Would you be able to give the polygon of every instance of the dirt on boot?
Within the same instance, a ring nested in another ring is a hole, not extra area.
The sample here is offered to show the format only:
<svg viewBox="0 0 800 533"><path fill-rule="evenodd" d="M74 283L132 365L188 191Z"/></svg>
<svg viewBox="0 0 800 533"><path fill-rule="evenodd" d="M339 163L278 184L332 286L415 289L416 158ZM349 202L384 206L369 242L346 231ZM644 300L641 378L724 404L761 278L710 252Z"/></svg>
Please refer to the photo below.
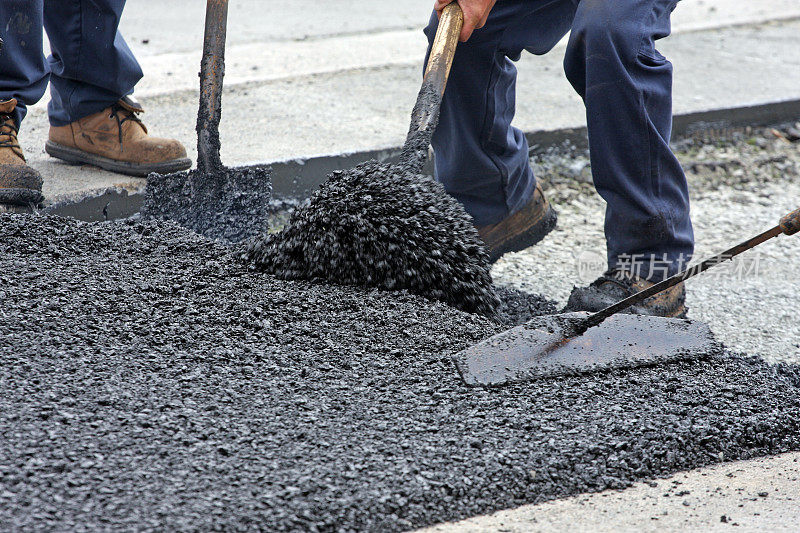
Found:
<svg viewBox="0 0 800 533"><path fill-rule="evenodd" d="M577 312L582 311L594 313L598 312L656 284L647 280L621 269L615 269L606 273L586 287L574 287L563 312ZM685 303L686 297L685 285L681 283L622 311L623 313L666 317L687 318L688 314L688 309Z"/></svg>
<svg viewBox="0 0 800 533"><path fill-rule="evenodd" d="M113 172L144 177L152 172L169 173L188 169L192 165L184 147L178 140L152 137L138 115L145 111L135 100L126 96L106 109L63 126L51 126L45 150L51 156L72 163L93 165Z"/></svg>
<svg viewBox="0 0 800 533"><path fill-rule="evenodd" d="M11 99L0 103L0 205L15 206L25 206L34 205L42 202L44 198L42 191L43 180L40 174L35 170L28 166L18 140L18 127L12 115L17 105L17 99Z"/></svg>

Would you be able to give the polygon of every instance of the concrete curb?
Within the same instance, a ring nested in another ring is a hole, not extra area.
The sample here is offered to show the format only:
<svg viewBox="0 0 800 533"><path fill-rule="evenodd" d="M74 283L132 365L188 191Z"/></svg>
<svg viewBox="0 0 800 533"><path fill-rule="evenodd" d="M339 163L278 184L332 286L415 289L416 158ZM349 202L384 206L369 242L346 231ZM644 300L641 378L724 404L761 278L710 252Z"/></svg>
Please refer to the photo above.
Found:
<svg viewBox="0 0 800 533"><path fill-rule="evenodd" d="M42 209L40 214L68 217L89 222L93 222L126 218L138 213L142 206L144 195L142 190L130 190L120 187L111 188L88 191L70 198L62 199Z"/></svg>
<svg viewBox="0 0 800 533"><path fill-rule="evenodd" d="M273 193L278 198L305 199L325 180L330 171L350 168L362 162L372 159L391 162L396 160L402 147L387 147L378 149L338 154L331 154L286 160L254 162L240 167L268 165L273 169ZM775 124L800 118L800 99L788 100L681 114L674 116L673 137L679 137L690 135L698 131ZM86 221L99 221L130 217L138 212L143 200L143 190L129 190L118 187L97 191L89 191L74 197L61 199L41 210L43 214L66 216ZM582 148L588 145L585 125L548 131L533 131L526 134L533 154L566 143ZM426 166L426 172L432 173L433 165L431 159Z"/></svg>

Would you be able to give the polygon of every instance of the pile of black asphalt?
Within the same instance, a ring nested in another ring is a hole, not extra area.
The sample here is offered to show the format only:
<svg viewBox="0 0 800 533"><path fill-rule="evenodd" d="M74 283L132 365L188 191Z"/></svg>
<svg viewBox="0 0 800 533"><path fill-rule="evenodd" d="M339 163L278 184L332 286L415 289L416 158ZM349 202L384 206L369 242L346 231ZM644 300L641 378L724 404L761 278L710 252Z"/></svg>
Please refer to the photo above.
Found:
<svg viewBox="0 0 800 533"><path fill-rule="evenodd" d="M351 170L334 172L312 196L309 203L298 208L282 231L250 242L248 257L257 267L282 279L317 279L339 284L395 290L403 289L465 310L491 316L495 314L499 302L493 287L488 256L469 216L458 202L446 193L441 184L403 165L386 165L372 160Z"/></svg>
<svg viewBox="0 0 800 533"><path fill-rule="evenodd" d="M247 256L257 268L286 280L323 280L330 283L390 290L406 290L469 312L497 318L499 300L493 286L488 255L470 217L459 202L431 177L423 174L422 170L438 120L442 94L428 81L423 86L413 111L408 136L396 163L387 165L372 159L349 170L333 172L311 197L309 203L296 209L282 231L251 241Z"/></svg>
<svg viewBox="0 0 800 533"><path fill-rule="evenodd" d="M540 381L490 390L464 387L454 368L451 355L506 328L502 324L412 294L281 279L249 269L236 252L166 222L84 223L58 218L0 215L0 524L10 530L149 529L172 530L397 531L589 491L616 488L698 466L800 449L800 371L794 366L769 365L760 359L716 351L672 364Z"/></svg>
<svg viewBox="0 0 800 533"><path fill-rule="evenodd" d="M206 237L228 243L237 243L263 235L268 231L272 212L271 203L272 185L270 168L261 166L223 168L211 171L194 170L163 175L153 173L148 177L141 217L174 221L182 226Z"/></svg>

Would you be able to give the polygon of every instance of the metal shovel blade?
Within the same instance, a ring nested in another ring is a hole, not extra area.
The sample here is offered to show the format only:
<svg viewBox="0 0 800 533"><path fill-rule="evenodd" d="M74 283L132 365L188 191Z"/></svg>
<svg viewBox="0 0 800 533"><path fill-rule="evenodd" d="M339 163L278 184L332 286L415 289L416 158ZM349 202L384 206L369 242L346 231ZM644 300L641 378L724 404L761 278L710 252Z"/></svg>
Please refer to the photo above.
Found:
<svg viewBox="0 0 800 533"><path fill-rule="evenodd" d="M522 325L494 336L455 355L456 365L465 383L470 386L483 386L490 387L554 377L657 364L704 357L718 350L719 346L707 324L690 320L623 314L613 316L603 323L578 336L570 337L569 324L586 317L586 312L538 317Z"/></svg>

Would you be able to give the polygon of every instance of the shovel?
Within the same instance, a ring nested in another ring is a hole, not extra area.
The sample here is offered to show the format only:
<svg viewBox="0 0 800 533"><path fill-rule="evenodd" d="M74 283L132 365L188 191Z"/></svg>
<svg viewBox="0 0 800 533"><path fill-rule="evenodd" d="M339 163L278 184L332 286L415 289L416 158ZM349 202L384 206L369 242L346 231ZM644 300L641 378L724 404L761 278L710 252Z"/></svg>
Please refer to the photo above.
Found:
<svg viewBox="0 0 800 533"><path fill-rule="evenodd" d="M153 174L149 176L142 213L142 217L168 219L205 236L229 242L239 242L266 232L269 227L271 188L271 170L264 166L241 167L225 167L221 161L219 128L221 116L227 30L228 0L207 0L203 52L200 75L200 96L196 129L198 154L197 169L188 172L163 175Z"/></svg>
<svg viewBox="0 0 800 533"><path fill-rule="evenodd" d="M793 235L800 232L800 208L782 218L778 225L724 252L683 271L594 314L574 313L538 317L522 325L492 337L457 354L454 359L458 370L466 385L492 387L532 380L623 368L631 368L697 358L699 354L710 354L719 347L707 325L692 320L621 314L624 310L780 235Z"/></svg>

